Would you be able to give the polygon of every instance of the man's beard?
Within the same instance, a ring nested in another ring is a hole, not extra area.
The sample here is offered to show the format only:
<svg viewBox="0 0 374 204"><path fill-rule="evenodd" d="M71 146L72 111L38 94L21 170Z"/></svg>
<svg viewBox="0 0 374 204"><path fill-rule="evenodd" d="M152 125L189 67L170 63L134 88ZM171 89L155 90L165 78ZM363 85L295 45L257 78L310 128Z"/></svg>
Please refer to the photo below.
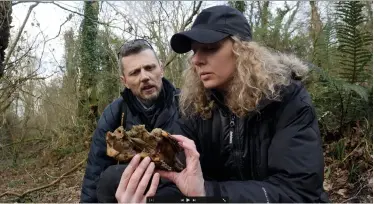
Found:
<svg viewBox="0 0 374 204"><path fill-rule="evenodd" d="M160 94L160 92L157 92L146 98L143 98L139 99L142 103L148 107L150 107L155 103L158 98Z"/></svg>

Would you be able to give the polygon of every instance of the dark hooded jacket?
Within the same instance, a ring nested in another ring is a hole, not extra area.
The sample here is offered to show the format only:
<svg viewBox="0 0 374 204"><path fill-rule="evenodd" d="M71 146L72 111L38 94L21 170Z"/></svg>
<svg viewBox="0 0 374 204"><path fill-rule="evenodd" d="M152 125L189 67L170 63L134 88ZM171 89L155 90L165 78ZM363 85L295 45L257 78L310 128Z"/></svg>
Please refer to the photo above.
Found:
<svg viewBox="0 0 374 204"><path fill-rule="evenodd" d="M195 143L200 156L200 161L205 181L205 188L207 196L221 197L228 197L228 202L254 202L258 203L281 202L328 202L327 196L323 189L324 171L324 165L323 152L317 118L310 96L301 81L292 80L290 85L282 88L281 94L282 99L277 101L263 100L256 111L251 112L247 117L240 118L232 114L224 104L223 96L213 90L211 92L212 99L216 104L213 109L211 119L204 119L197 117L190 119L184 119L180 121L181 134L191 138ZM280 60L281 66L288 66L297 75L297 68L306 69L299 61Z"/></svg>
<svg viewBox="0 0 374 204"><path fill-rule="evenodd" d="M98 180L102 172L106 170L108 167L117 163L114 159L107 156L106 153L106 143L105 134L109 131L113 131L120 126L122 112L125 113L125 125L127 130L130 129L134 125L145 124L147 130L150 131L154 128L161 128L171 133L173 133L175 129L175 122L179 117L177 97L179 92L169 81L163 78L163 88L158 99L155 104L155 108L147 112L141 105L129 89L125 89L122 93L122 97L117 99L106 107L100 118L96 129L93 135L91 144L85 173L82 188L80 202L89 203L98 202L96 192Z"/></svg>

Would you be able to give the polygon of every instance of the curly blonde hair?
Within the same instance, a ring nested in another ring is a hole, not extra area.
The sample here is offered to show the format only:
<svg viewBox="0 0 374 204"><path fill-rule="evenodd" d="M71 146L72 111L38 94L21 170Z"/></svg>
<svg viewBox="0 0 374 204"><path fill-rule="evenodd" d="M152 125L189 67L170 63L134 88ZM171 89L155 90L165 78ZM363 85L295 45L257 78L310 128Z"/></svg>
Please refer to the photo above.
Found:
<svg viewBox="0 0 374 204"><path fill-rule="evenodd" d="M230 82L227 87L224 104L236 115L240 117L246 116L250 112L257 109L256 108L262 99L276 100L280 100L280 89L278 87L290 85L291 79L291 75L301 78L305 76L308 72L308 68L298 59L295 56L272 52L268 49L255 42L250 42L242 41L233 36L230 40L233 40L233 52L236 57L236 69ZM210 118L214 103L210 96L210 91L205 88L190 60L189 60L189 68L183 72L184 80L181 88L180 103L180 108L182 115L186 117L199 116L205 118Z"/></svg>

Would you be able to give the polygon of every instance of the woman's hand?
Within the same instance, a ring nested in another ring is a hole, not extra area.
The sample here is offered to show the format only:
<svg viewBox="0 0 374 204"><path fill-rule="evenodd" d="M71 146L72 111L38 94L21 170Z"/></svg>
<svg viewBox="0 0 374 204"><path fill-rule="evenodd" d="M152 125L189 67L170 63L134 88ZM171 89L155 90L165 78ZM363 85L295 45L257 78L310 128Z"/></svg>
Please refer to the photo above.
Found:
<svg viewBox="0 0 374 204"><path fill-rule="evenodd" d="M128 166L126 168L122 175L120 182L115 195L116 198L119 203L138 203L140 202L145 203L147 197L156 195L155 194L159 183L160 177L159 173L154 174L151 185L146 195L144 193L146 189L151 177L154 172L155 166L153 162L151 164L151 159L148 157L144 158L140 163L140 155L135 155L132 159Z"/></svg>
<svg viewBox="0 0 374 204"><path fill-rule="evenodd" d="M183 147L186 157L186 168L182 172L178 173L176 172L158 171L162 177L170 180L175 183L181 192L186 196L205 196L204 180L201 168L199 159L200 155L197 151L194 141L180 135L170 135L176 139L181 147Z"/></svg>

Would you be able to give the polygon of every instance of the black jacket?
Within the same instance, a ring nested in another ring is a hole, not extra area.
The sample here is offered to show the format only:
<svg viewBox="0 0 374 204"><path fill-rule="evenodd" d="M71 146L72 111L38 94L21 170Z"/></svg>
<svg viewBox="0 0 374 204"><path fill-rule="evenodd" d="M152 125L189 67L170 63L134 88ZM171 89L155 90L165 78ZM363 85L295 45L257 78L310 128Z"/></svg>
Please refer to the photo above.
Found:
<svg viewBox="0 0 374 204"><path fill-rule="evenodd" d="M149 131L157 127L173 133L175 128L176 123L175 122L179 117L177 98L179 91L170 82L163 78L163 89L160 94L160 96L156 103L156 108L154 113L154 117L148 117L142 110L129 89L127 89L122 93L122 97L117 99L106 107L100 118L96 129L92 138L91 146L89 151L87 164L82 187L80 202L89 203L97 202L96 186L101 173L109 166L118 163L114 160L106 155L106 142L105 135L107 131L113 131L120 126L122 112L124 112L126 116L126 130L130 129L133 125L144 124Z"/></svg>
<svg viewBox="0 0 374 204"><path fill-rule="evenodd" d="M227 196L230 202L328 202L327 197L323 190L324 168L323 152L316 114L309 95L299 80L294 82L282 92L283 99L279 101L268 101L261 104L262 108L245 118L241 119L231 114L223 104L217 94L213 94L217 106L213 110L212 119L206 120L195 118L191 120L181 120L181 134L193 139L200 154L201 165L204 177L207 196Z"/></svg>

